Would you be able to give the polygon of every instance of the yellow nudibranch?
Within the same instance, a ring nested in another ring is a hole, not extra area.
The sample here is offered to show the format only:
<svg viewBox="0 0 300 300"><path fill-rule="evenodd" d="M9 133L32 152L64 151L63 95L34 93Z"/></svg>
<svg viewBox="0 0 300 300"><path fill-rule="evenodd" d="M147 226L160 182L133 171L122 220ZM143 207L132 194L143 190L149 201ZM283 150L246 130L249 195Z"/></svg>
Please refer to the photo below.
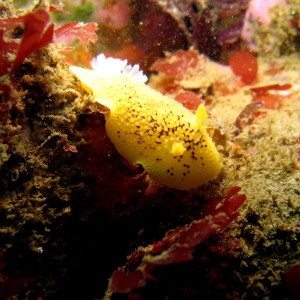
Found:
<svg viewBox="0 0 300 300"><path fill-rule="evenodd" d="M96 101L110 109L106 117L106 129L109 137L120 154L132 164L141 164L152 179L169 187L184 190L195 188L217 177L222 167L221 157L207 132L203 121L208 117L204 105L200 104L195 114L173 99L163 95L143 83L148 79L139 69L138 65L128 66L126 61L122 61L117 59L107 58L102 54L91 62L94 70L71 66L72 72L78 77L87 91L93 93Z"/></svg>

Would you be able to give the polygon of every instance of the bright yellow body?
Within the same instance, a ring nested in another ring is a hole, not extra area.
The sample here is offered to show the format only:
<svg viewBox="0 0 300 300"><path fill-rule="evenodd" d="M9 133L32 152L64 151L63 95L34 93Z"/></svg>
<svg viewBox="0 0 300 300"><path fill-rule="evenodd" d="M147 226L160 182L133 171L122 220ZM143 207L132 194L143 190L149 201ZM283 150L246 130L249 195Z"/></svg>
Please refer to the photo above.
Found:
<svg viewBox="0 0 300 300"><path fill-rule="evenodd" d="M72 66L72 70L86 88L94 94L96 101L104 105L110 109L106 122L107 133L113 143L120 154L133 164L141 164L151 178L167 186L181 190L194 188L215 178L219 173L222 167L221 158L207 132L203 122L207 117L204 105L200 105L195 115L176 101L161 94L135 79L125 75L115 75L108 77L98 76L95 71Z"/></svg>

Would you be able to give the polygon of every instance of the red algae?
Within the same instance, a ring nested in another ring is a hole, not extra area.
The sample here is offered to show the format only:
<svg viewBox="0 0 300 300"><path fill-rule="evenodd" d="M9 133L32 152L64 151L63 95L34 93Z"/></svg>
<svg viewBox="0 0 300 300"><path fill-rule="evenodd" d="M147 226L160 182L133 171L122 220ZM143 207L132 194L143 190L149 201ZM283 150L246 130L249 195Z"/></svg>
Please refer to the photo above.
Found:
<svg viewBox="0 0 300 300"><path fill-rule="evenodd" d="M93 22L86 23L86 24L79 22L71 22L60 27L55 30L55 42L58 43L68 43L73 40L78 38L80 42L84 44L90 43L95 43L97 40L97 36L95 32L97 31L97 24Z"/></svg>
<svg viewBox="0 0 300 300"><path fill-rule="evenodd" d="M192 111L195 112L200 104L205 102L198 96L198 95L193 92L189 91L180 91L174 98L174 99L183 105L183 106Z"/></svg>
<svg viewBox="0 0 300 300"><path fill-rule="evenodd" d="M293 88L291 84L275 84L271 85L251 88L250 91L251 91L253 96L253 100L257 102L262 102L264 103L264 107L270 109L280 109L284 107L285 103L286 100L291 93L290 89Z"/></svg>
<svg viewBox="0 0 300 300"><path fill-rule="evenodd" d="M299 285L300 271L300 265L296 265L292 267L285 272L285 277L286 285L288 289L292 300L296 300L300 298L300 289Z"/></svg>
<svg viewBox="0 0 300 300"><path fill-rule="evenodd" d="M203 218L192 222L184 227L178 227L169 231L162 240L146 247L139 249L130 256L127 263L124 268L116 270L112 275L110 281L109 288L112 293L129 293L146 285L148 280L153 280L159 282L160 280L153 275L156 267L169 265L187 262L193 260L193 254L196 246L204 242L210 237L218 232L223 231L231 222L237 218L239 209L246 199L244 194L239 195L240 187L232 187L224 198L210 200L210 201L203 211ZM135 265L134 270L130 269Z"/></svg>
<svg viewBox="0 0 300 300"><path fill-rule="evenodd" d="M250 84L254 82L256 78L258 70L258 66L256 58L250 51L240 50L233 54L229 59L229 65L234 73L235 75L240 76L242 81L246 84Z"/></svg>
<svg viewBox="0 0 300 300"><path fill-rule="evenodd" d="M50 20L50 15L48 11L43 10L39 10L34 13L29 13L21 17L10 19L4 19L0 20L0 62L1 66L0 76L16 70L26 57L27 57L35 51L46 46L55 40L57 42L68 42L77 38L79 38L82 43L95 42L97 38L95 34L97 27L96 23L92 23L84 24L77 22L66 24L55 30L54 25Z"/></svg>
<svg viewBox="0 0 300 300"><path fill-rule="evenodd" d="M1 299L10 299L15 296L20 294L23 291L29 286L36 281L36 280L37 279L26 276L19 276L14 278L10 277L1 276L0 283L0 293Z"/></svg>
<svg viewBox="0 0 300 300"><path fill-rule="evenodd" d="M0 76L5 75L7 72L14 71L26 57L36 50L45 46L53 41L54 28L54 24L50 23L50 18L49 13L43 10L40 10L34 13L30 13L22 17L11 19L4 19L0 21L0 45L1 53L0 51L1 67ZM22 27L22 39L20 40L18 32Z"/></svg>
<svg viewBox="0 0 300 300"><path fill-rule="evenodd" d="M143 272L140 270L136 270L132 272L128 273L126 273L120 270L116 270L113 274L111 278L111 290L120 293L128 293L135 289L143 287L145 284L145 280Z"/></svg>
<svg viewBox="0 0 300 300"><path fill-rule="evenodd" d="M242 111L237 118L234 124L236 128L236 129L233 133L233 135L237 135L242 132L243 128L247 125L252 123L254 118L265 115L261 113L259 114L257 114L257 110L263 107L264 107L264 102L260 101L255 101L255 102L248 104Z"/></svg>
<svg viewBox="0 0 300 300"><path fill-rule="evenodd" d="M162 59L158 59L155 63L151 65L150 70L159 72L167 78L175 80L180 80L184 74L190 70L195 68L197 66L199 58L199 53L194 50L185 51L179 50L173 53L167 53L165 58Z"/></svg>
<svg viewBox="0 0 300 300"><path fill-rule="evenodd" d="M282 84L284 85L278 84L274 84L270 85L257 87L253 87L250 89L255 95L256 96L262 96L267 94L272 91L286 91L290 89L291 89L292 85L290 84Z"/></svg>
<svg viewBox="0 0 300 300"><path fill-rule="evenodd" d="M86 117L82 131L83 131L85 139L87 143L79 148L79 154L78 165L93 175L96 181L94 186L95 200L95 209L100 210L106 209L111 212L112 212L114 206L119 203L127 203L129 198L133 191L134 183L133 177L141 173L143 170L137 166L130 166L118 153L111 142L106 133L103 116L99 114L91 114Z"/></svg>

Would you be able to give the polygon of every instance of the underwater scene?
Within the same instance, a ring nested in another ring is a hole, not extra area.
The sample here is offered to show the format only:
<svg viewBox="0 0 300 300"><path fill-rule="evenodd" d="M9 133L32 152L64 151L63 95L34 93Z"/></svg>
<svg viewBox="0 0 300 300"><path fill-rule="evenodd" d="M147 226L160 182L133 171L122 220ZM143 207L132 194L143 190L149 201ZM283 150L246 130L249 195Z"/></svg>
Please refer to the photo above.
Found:
<svg viewBox="0 0 300 300"><path fill-rule="evenodd" d="M0 300L17 299L142 300L257 299L300 300L300 0L133 0L1 0L0 5Z"/></svg>

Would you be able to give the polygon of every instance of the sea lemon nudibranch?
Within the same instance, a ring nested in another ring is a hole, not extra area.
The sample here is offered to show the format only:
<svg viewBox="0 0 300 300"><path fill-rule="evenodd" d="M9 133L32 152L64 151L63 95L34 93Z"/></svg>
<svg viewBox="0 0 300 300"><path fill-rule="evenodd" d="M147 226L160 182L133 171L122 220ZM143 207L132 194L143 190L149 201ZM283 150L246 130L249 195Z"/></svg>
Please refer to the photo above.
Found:
<svg viewBox="0 0 300 300"><path fill-rule="evenodd" d="M132 67L125 64L128 62L109 58L105 59L104 55L100 55L92 62L93 70L77 67L71 67L72 72L79 78L85 88L94 95L96 101L110 109L106 117L106 129L109 137L120 154L132 164L141 164L151 178L169 187L183 190L197 187L217 177L222 167L221 157L207 132L203 123L207 116L206 110L203 104L200 104L195 114L194 114L172 98L165 96L144 84L147 78L139 69L137 65Z"/></svg>

